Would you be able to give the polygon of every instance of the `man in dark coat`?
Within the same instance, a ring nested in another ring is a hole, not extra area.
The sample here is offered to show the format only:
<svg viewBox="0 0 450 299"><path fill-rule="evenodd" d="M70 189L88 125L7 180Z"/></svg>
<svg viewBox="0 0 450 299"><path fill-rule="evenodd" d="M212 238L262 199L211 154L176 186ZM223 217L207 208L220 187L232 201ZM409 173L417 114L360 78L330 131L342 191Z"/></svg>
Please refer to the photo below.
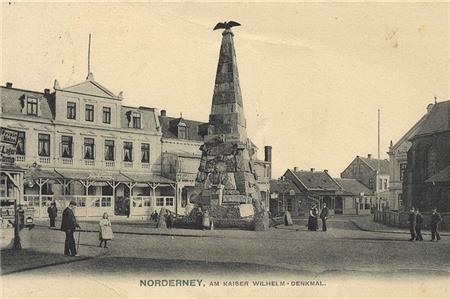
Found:
<svg viewBox="0 0 450 299"><path fill-rule="evenodd" d="M438 241L441 239L438 231L438 227L439 221L440 223L442 219L440 214L438 213L436 208L435 207L432 211L430 227L431 229L432 239L429 241L433 242L436 238L436 241Z"/></svg>
<svg viewBox="0 0 450 299"><path fill-rule="evenodd" d="M329 210L324 202L324 205L321 211L320 216L320 217L322 221L322 229L323 231L327 231L326 221L329 215Z"/></svg>
<svg viewBox="0 0 450 299"><path fill-rule="evenodd" d="M64 251L64 255L78 256L76 249L74 236L73 234L76 229L80 227L77 222L74 214L74 210L76 207L76 201L71 201L69 205L63 212L62 217L61 230L65 232L66 236L65 241Z"/></svg>
<svg viewBox="0 0 450 299"><path fill-rule="evenodd" d="M415 234L416 220L416 216L414 210L414 208L412 207L409 213L408 217L409 227L411 235L411 237L409 241L414 241L415 239Z"/></svg>
<svg viewBox="0 0 450 299"><path fill-rule="evenodd" d="M416 223L415 230L416 236L415 240L418 241L423 241L423 239L422 235L421 230L423 223L423 217L419 211L419 210L417 207L415 211L416 219Z"/></svg>
<svg viewBox="0 0 450 299"><path fill-rule="evenodd" d="M57 210L56 206L54 202L52 202L48 208L47 211L49 216L50 222L50 227L55 227L55 220L57 216Z"/></svg>

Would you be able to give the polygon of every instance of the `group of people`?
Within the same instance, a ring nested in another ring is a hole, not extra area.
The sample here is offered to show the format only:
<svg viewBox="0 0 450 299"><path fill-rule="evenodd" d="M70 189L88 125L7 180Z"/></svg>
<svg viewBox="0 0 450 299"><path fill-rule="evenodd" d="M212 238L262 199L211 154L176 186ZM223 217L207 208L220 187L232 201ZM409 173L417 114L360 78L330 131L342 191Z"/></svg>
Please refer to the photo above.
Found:
<svg viewBox="0 0 450 299"><path fill-rule="evenodd" d="M412 207L409 213L408 218L409 226L411 237L409 241L423 241L422 230L424 219L418 208L414 209L414 207ZM430 226L431 234L431 242L441 240L440 235L438 231L438 225L440 221L441 223L442 218L440 214L438 213L436 208L432 209Z"/></svg>
<svg viewBox="0 0 450 299"><path fill-rule="evenodd" d="M61 231L65 231L65 236L64 255L71 256L78 256L74 233L78 227L78 229L82 229L81 228L77 221L75 214L76 202L74 201L70 201L69 206L65 208L62 215L61 226ZM99 238L100 242L99 247L102 247L107 248L107 242L113 239L113 235L111 222L109 219L109 215L105 212L99 222ZM55 227L55 220L57 216L57 209L55 203L51 203L51 204L47 211L49 215L50 223L50 227Z"/></svg>
<svg viewBox="0 0 450 299"><path fill-rule="evenodd" d="M322 229L323 231L327 231L327 226L326 222L328 218L329 214L329 210L325 203L324 204L319 216L319 211L316 205L314 203L309 212L309 217L307 226L309 231L317 231L318 229L318 219L320 216L320 218L322 222Z"/></svg>

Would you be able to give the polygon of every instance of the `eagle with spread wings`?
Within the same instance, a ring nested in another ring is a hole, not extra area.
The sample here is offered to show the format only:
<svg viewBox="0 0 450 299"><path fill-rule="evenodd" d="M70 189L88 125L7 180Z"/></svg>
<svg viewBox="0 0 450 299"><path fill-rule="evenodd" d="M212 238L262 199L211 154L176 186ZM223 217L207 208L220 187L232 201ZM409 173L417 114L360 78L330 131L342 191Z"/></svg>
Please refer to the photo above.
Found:
<svg viewBox="0 0 450 299"><path fill-rule="evenodd" d="M241 26L241 24L237 22L233 21L226 22L226 21L224 22L220 22L215 26L213 30L224 29L229 29L236 26Z"/></svg>

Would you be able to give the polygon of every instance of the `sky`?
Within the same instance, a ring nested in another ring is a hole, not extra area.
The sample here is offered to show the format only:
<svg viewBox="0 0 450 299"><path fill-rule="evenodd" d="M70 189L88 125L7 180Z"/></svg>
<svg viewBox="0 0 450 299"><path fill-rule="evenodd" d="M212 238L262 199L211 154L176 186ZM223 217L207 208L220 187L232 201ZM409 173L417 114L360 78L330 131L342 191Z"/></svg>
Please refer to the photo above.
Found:
<svg viewBox="0 0 450 299"><path fill-rule="evenodd" d="M327 170L337 178L355 156L377 155L377 109L381 115L381 158L386 158L390 140L396 142L425 112L429 102L450 100L450 7L448 3L220 3L3 3L1 7L1 85L13 81L14 87L33 90L51 89L56 78L63 88L84 81L87 74L88 35L92 33L91 52L91 69L96 80L116 94L123 90L125 105L153 107L166 110L168 115L207 122L210 110L221 38L220 31L211 30L218 21L237 20L242 26L233 29L248 135L259 148L258 157L263 159L264 145L273 146L273 176L278 177L288 168Z"/></svg>

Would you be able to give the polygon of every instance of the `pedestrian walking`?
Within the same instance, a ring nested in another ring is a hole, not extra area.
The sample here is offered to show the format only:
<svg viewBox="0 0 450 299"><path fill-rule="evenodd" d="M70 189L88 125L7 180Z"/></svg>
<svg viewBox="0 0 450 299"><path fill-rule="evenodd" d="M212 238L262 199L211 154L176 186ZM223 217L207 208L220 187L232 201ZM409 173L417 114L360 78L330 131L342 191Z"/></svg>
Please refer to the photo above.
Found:
<svg viewBox="0 0 450 299"><path fill-rule="evenodd" d="M102 247L102 243L104 243L104 248L108 248L107 245L107 241L113 239L113 234L111 222L107 213L105 212L102 217L102 218L99 222L100 229L99 232L99 238L100 242L99 247Z"/></svg>
<svg viewBox="0 0 450 299"><path fill-rule="evenodd" d="M167 210L166 209L165 221L166 219L166 224L167 228L173 228L174 221L174 217L171 211Z"/></svg>
<svg viewBox="0 0 450 299"><path fill-rule="evenodd" d="M416 236L415 240L418 241L423 241L423 237L421 231L423 224L423 217L418 208L416 208L415 213L416 219L416 223L415 230Z"/></svg>
<svg viewBox="0 0 450 299"><path fill-rule="evenodd" d="M202 222L202 229L209 229L210 227L210 218L209 211L207 210L203 213Z"/></svg>
<svg viewBox="0 0 450 299"><path fill-rule="evenodd" d="M438 230L438 225L441 221L442 219L440 214L438 213L436 208L433 208L432 211L430 227L431 229L432 239L429 241L433 242L436 238L436 241L438 241L441 239Z"/></svg>
<svg viewBox="0 0 450 299"><path fill-rule="evenodd" d="M65 232L66 236L65 237L64 255L78 256L75 244L74 233L75 229L80 227L77 222L74 212L76 205L76 201L70 201L69 206L64 209L62 216L61 230Z"/></svg>
<svg viewBox="0 0 450 299"><path fill-rule="evenodd" d="M324 205L321 211L320 216L320 217L322 221L322 229L323 231L327 231L327 228L326 221L329 215L329 210L324 202Z"/></svg>
<svg viewBox="0 0 450 299"><path fill-rule="evenodd" d="M408 218L409 226L411 237L409 241L413 241L415 240L415 236L416 220L416 216L414 210L414 208L412 207L409 213Z"/></svg>
<svg viewBox="0 0 450 299"><path fill-rule="evenodd" d="M310 210L309 213L308 225L307 226L309 231L317 231L318 223L318 218L317 220L318 214L318 208L317 210L315 203Z"/></svg>
<svg viewBox="0 0 450 299"><path fill-rule="evenodd" d="M47 211L50 221L50 228L54 228L55 226L55 222L57 215L57 210L55 202L52 202L48 208Z"/></svg>

